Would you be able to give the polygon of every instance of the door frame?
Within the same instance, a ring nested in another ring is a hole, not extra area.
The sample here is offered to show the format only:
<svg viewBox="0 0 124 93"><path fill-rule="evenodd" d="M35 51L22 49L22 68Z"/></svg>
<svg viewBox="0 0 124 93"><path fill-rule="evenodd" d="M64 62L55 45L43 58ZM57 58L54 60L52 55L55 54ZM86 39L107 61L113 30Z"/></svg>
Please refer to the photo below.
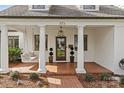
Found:
<svg viewBox="0 0 124 93"><path fill-rule="evenodd" d="M59 37L61 36L56 36L56 61L66 61L66 56L67 52L66 47L67 44L66 39L67 41L66 36L63 36ZM65 40L65 57L60 59L61 58L57 58L57 38L64 38Z"/></svg>

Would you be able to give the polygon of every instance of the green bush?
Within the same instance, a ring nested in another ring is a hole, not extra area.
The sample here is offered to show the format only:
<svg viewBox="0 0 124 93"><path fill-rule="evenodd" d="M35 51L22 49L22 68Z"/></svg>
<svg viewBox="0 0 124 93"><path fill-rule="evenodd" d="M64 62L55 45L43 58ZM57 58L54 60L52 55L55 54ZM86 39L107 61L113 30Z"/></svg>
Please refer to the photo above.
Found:
<svg viewBox="0 0 124 93"><path fill-rule="evenodd" d="M21 49L19 48L9 48L9 60L10 62L14 62L20 57L21 53Z"/></svg>
<svg viewBox="0 0 124 93"><path fill-rule="evenodd" d="M15 72L10 72L10 77L13 79L11 80L17 81L19 79L20 75L18 71L13 71Z"/></svg>
<svg viewBox="0 0 124 93"><path fill-rule="evenodd" d="M102 73L100 76L100 80L105 81L111 80L110 79L110 75L106 73Z"/></svg>
<svg viewBox="0 0 124 93"><path fill-rule="evenodd" d="M86 74L84 78L86 82L87 81L88 82L95 81L95 77L92 77L94 76L90 74Z"/></svg>
<svg viewBox="0 0 124 93"><path fill-rule="evenodd" d="M39 79L39 75L36 73L32 73L29 75L29 79L34 80L38 80Z"/></svg>
<svg viewBox="0 0 124 93"><path fill-rule="evenodd" d="M123 84L124 84L124 76L121 76L120 79L120 83Z"/></svg>

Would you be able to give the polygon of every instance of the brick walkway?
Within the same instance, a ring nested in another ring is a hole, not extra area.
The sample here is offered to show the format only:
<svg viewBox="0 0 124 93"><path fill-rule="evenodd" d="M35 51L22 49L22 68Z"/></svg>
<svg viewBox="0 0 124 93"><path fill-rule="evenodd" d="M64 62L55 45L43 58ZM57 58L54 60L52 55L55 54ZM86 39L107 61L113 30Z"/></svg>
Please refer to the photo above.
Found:
<svg viewBox="0 0 124 93"><path fill-rule="evenodd" d="M76 75L70 76L66 76L62 75L64 76L57 76L47 77L50 84L50 88L83 88L82 84L81 84Z"/></svg>

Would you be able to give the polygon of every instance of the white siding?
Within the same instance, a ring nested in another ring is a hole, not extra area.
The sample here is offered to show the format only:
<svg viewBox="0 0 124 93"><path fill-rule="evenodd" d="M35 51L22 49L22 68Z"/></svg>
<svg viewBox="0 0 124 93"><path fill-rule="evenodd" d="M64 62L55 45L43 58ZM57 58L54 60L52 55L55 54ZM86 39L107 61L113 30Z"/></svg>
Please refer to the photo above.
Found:
<svg viewBox="0 0 124 93"><path fill-rule="evenodd" d="M114 57L114 32L112 28L99 28L98 30L97 28L95 32L94 30L95 38L95 62L113 71L114 67L113 69Z"/></svg>

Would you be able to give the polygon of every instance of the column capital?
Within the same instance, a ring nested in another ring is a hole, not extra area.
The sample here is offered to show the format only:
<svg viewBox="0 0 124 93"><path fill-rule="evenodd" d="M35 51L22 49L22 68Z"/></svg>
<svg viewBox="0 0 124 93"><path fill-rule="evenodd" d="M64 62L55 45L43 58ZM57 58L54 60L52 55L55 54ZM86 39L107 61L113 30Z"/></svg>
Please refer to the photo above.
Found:
<svg viewBox="0 0 124 93"><path fill-rule="evenodd" d="M47 26L45 25L37 25L37 26L42 28L43 26L43 28Z"/></svg>
<svg viewBox="0 0 124 93"><path fill-rule="evenodd" d="M5 28L7 28L7 25L5 24L0 24L0 29Z"/></svg>
<svg viewBox="0 0 124 93"><path fill-rule="evenodd" d="M83 28L87 25L77 25L78 28Z"/></svg>

